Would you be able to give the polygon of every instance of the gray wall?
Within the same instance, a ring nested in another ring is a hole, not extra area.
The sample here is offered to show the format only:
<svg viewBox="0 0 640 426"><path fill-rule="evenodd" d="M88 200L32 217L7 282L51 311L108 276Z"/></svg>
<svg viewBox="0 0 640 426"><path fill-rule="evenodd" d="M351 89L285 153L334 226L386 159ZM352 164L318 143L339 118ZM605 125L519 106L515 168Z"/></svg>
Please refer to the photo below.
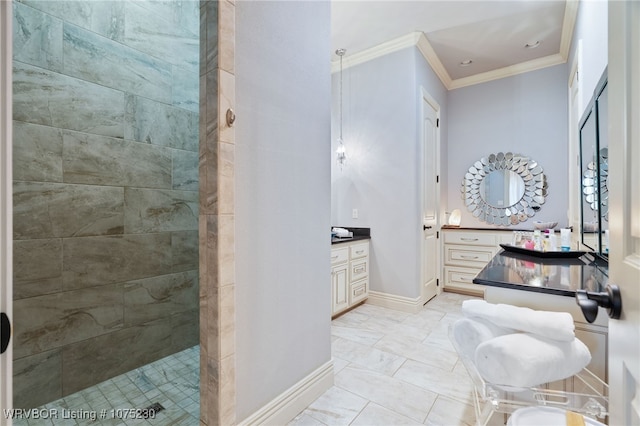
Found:
<svg viewBox="0 0 640 426"><path fill-rule="evenodd" d="M563 64L527 73L450 91L448 99L449 116L448 129L448 211L458 208L462 213L462 227L494 227L475 218L466 208L460 194L460 185L467 170L477 160L492 153L505 152L518 153L536 160L543 168L548 180L549 189L547 200L534 217L514 227L533 229L533 220L546 221L557 221L560 226L566 226L568 205L566 191L567 177L566 173L568 152L567 109L567 64Z"/></svg>
<svg viewBox="0 0 640 426"><path fill-rule="evenodd" d="M330 320L331 315L330 268L330 61L330 5L328 1L294 2L243 2L236 2L236 101L237 109L235 170L236 174L236 354L237 418L240 422L331 359Z"/></svg>
<svg viewBox="0 0 640 426"><path fill-rule="evenodd" d="M341 171L335 161L336 140L339 134L339 73L333 73L332 140L332 224L336 226L370 227L372 236L370 288L375 291L412 298L420 295L420 252L422 215L420 201L421 121L420 117L421 99L421 85L438 102L445 119L447 107L446 91L418 50L410 47L343 70L343 136L348 157L347 164ZM352 219L353 208L358 208L359 219ZM446 147L446 132L441 134L441 145Z"/></svg>
<svg viewBox="0 0 640 426"><path fill-rule="evenodd" d="M24 408L40 405L198 343L198 246L197 242L198 176L198 117L199 3L194 1L166 3L146 2L58 2L25 1L14 3L14 371L14 406Z"/></svg>

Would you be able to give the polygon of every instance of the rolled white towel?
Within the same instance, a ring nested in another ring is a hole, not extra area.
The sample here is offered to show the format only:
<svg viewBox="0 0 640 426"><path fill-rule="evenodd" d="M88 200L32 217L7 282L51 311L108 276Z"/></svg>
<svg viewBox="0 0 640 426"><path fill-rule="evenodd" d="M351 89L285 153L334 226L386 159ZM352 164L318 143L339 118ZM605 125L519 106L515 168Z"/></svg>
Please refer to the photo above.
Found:
<svg viewBox="0 0 640 426"><path fill-rule="evenodd" d="M492 304L482 300L465 300L462 305L462 311L465 316L483 318L499 326L506 326L517 330L536 334L554 340L571 342L575 337L575 327L572 316L566 312L555 312L534 310L529 308L503 304Z"/></svg>
<svg viewBox="0 0 640 426"><path fill-rule="evenodd" d="M350 231L346 230L348 229L335 227L333 229L332 227L332 232L336 233L336 236L339 237L344 238L349 236Z"/></svg>
<svg viewBox="0 0 640 426"><path fill-rule="evenodd" d="M515 333L492 338L478 345L475 355L475 365L481 377L486 381L493 384L517 387L529 387L566 378L579 372L588 365L591 359L591 355L585 344L576 338L570 342L563 342L547 339L528 333Z"/></svg>
<svg viewBox="0 0 640 426"><path fill-rule="evenodd" d="M460 351L459 355L466 357L474 362L475 352L479 344L495 337L515 332L514 330L500 327L480 318L467 318L463 317L455 322L452 327L452 332L455 346Z"/></svg>

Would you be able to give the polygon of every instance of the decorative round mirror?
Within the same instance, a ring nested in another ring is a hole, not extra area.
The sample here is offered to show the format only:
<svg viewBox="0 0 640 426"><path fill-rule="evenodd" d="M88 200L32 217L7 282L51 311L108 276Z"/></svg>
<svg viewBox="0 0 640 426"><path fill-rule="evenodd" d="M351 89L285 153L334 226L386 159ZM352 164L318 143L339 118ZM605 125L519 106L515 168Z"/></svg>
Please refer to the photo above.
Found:
<svg viewBox="0 0 640 426"><path fill-rule="evenodd" d="M547 183L542 167L532 160L517 154L499 152L498 154L492 154L477 161L468 170L463 180L461 190L467 209L478 219L493 225L505 226L518 224L534 216L544 202L547 195Z"/></svg>
<svg viewBox="0 0 640 426"><path fill-rule="evenodd" d="M587 170L584 172L582 182L582 189L585 200L588 203L592 210L597 211L600 205L601 210L601 214L604 219L608 221L608 148L602 148L599 153L600 159L600 176L598 180L597 164L594 160L587 165ZM598 203L598 183L600 186L600 203Z"/></svg>

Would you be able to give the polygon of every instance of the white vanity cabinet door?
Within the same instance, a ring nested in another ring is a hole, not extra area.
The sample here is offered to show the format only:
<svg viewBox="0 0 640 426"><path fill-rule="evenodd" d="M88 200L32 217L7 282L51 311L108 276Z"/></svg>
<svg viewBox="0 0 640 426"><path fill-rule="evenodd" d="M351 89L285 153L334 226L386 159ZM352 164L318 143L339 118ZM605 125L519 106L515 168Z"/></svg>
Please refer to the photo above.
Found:
<svg viewBox="0 0 640 426"><path fill-rule="evenodd" d="M331 275L332 279L332 314L335 314L349 307L349 298L350 288L348 278L348 263L344 263L337 266L332 267Z"/></svg>
<svg viewBox="0 0 640 426"><path fill-rule="evenodd" d="M331 249L332 279L332 314L334 316L363 301L368 297L369 291L369 241L359 241L351 243L343 242Z"/></svg>

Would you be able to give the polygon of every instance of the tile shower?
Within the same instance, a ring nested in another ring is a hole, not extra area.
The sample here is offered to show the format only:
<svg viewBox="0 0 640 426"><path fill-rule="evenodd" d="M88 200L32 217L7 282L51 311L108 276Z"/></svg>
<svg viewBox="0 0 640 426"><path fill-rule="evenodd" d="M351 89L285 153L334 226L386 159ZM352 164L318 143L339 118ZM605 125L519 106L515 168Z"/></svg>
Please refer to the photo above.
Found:
<svg viewBox="0 0 640 426"><path fill-rule="evenodd" d="M199 1L14 1L14 145L14 406L21 409L39 406L198 344L198 121Z"/></svg>

